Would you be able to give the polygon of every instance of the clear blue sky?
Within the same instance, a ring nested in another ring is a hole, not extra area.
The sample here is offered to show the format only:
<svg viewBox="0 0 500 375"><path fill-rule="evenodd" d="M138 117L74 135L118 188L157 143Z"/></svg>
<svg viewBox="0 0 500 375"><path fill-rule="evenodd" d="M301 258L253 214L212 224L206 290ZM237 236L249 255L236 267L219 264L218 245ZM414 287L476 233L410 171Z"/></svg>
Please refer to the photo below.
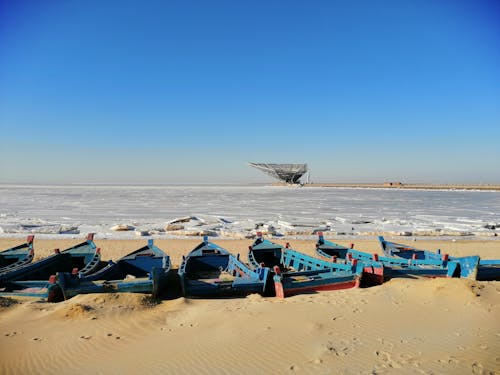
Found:
<svg viewBox="0 0 500 375"><path fill-rule="evenodd" d="M375 181L398 180L410 182L500 182L500 1L400 1L92 1L11 1L0 2L0 182L143 182L244 182L268 181L267 177L245 165L247 161L288 162L309 162L314 181Z"/></svg>

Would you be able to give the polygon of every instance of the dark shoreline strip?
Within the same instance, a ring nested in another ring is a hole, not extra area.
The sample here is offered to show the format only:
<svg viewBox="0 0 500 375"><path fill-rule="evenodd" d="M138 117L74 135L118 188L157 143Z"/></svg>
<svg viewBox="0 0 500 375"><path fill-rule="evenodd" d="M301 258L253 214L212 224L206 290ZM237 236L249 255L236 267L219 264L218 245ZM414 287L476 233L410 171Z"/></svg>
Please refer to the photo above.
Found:
<svg viewBox="0 0 500 375"><path fill-rule="evenodd" d="M302 185L305 187L321 187L344 188L364 188L397 189L445 190L470 190L493 191L500 191L500 185L471 185L449 184L396 184L390 185L386 183L382 184L383 183L310 183ZM286 186L286 184L278 183L274 183L273 186Z"/></svg>

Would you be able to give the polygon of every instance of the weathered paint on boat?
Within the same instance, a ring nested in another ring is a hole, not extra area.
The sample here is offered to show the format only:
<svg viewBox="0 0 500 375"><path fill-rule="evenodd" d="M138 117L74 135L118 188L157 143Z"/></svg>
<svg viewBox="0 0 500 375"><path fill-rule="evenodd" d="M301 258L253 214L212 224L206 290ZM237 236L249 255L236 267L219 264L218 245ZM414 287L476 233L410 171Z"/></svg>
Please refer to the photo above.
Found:
<svg viewBox="0 0 500 375"><path fill-rule="evenodd" d="M359 286L362 278L363 269L364 265L360 262L354 261L350 264L338 264L315 258L291 249L288 244L284 247L263 238L261 233L258 233L258 237L249 249L248 257L251 264L255 267L259 265L272 266L274 274L273 278L275 290L275 295L282 298L293 295L304 293L311 293L319 291L345 289Z"/></svg>
<svg viewBox="0 0 500 375"><path fill-rule="evenodd" d="M329 259L333 262L342 262L347 258L350 248L325 240L322 232L318 232L318 241L316 244L316 252L323 258ZM380 285L384 282L385 274L384 264L372 259L370 260L364 260L363 275L363 284L367 286Z"/></svg>
<svg viewBox="0 0 500 375"><path fill-rule="evenodd" d="M49 285L49 302L56 302L62 299L68 299L79 294L98 293L121 292L148 293L157 299L165 287L168 273L171 267L170 257L155 245L151 238L146 245L121 258L116 262L111 261L103 268L93 273L84 276L77 272L72 273L62 272L57 273L55 282Z"/></svg>
<svg viewBox="0 0 500 375"><path fill-rule="evenodd" d="M324 256L329 254L327 249L331 248L346 260L357 259L367 263L374 261L382 263L385 268L385 275L388 277L462 277L475 279L479 261L479 257L465 257L460 259L460 261L451 261L447 255L442 256L441 259L405 259L393 257L381 256L377 254L371 254L344 247L324 239L323 234L319 233L318 243L316 248L318 253Z"/></svg>
<svg viewBox="0 0 500 375"><path fill-rule="evenodd" d="M219 246L208 241L208 237L204 237L202 242L190 252L187 256L183 257L183 261L178 272L181 282L183 296L202 297L243 296L256 292L264 295L270 274L269 268L260 266L253 270L239 260L239 254L235 257L226 250ZM219 276L215 277L214 273L221 273L222 271L226 274L226 279L221 279Z"/></svg>
<svg viewBox="0 0 500 375"><path fill-rule="evenodd" d="M435 252L428 250L417 249L417 248L407 245L386 241L383 236L379 236L378 239L384 254L391 256L407 259L428 259L437 260L442 259L443 255L439 249ZM476 276L477 280L500 280L500 259L490 260L484 259L480 259L477 269L477 274ZM448 256L449 260L459 262L462 267L467 267L470 257L458 257Z"/></svg>
<svg viewBox="0 0 500 375"><path fill-rule="evenodd" d="M31 263L6 273L0 274L0 295L16 295L46 297L48 293L48 284L53 283L56 277L50 277L59 272L69 272L77 269L83 276L92 273L102 265L100 261L100 249L98 249L93 241L93 235L92 233L87 236L87 240L63 251L56 249L54 254L37 262Z"/></svg>

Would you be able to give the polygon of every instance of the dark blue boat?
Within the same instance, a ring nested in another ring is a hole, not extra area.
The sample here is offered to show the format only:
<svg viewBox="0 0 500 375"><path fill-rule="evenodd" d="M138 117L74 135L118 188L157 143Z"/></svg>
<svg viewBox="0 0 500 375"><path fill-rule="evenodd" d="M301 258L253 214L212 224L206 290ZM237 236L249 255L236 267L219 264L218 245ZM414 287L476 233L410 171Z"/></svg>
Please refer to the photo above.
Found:
<svg viewBox="0 0 500 375"><path fill-rule="evenodd" d="M27 238L27 242L22 244L0 252L0 273L4 273L9 272L15 269L30 263L33 260L34 254L33 244L34 236L30 234Z"/></svg>
<svg viewBox="0 0 500 375"><path fill-rule="evenodd" d="M270 270L266 267L257 267L253 270L239 260L239 254L236 258L226 250L219 246L208 241L208 237L204 237L202 242L187 255L183 259L182 263L178 271L181 283L182 292L184 296L197 297L212 297L235 296L242 296L254 293L264 294L266 290Z"/></svg>
<svg viewBox="0 0 500 375"><path fill-rule="evenodd" d="M57 273L55 281L48 286L48 302L57 302L63 299L68 299L79 294L121 292L148 293L154 298L158 298L166 286L167 275L171 267L170 258L160 249L154 245L152 238L147 245L121 258L116 262L111 261L103 268L91 274L83 275L78 272L71 273L63 272Z"/></svg>
<svg viewBox="0 0 500 375"><path fill-rule="evenodd" d="M388 256L398 257L406 259L427 259L438 260L443 258L443 255L439 249L435 252L427 250L423 250L410 246L387 241L381 236L378 237L383 252ZM500 260L490 260L480 259L477 271L477 280L500 280ZM465 258L466 259L469 257L456 257L448 256L451 261L460 261Z"/></svg>
<svg viewBox="0 0 500 375"><path fill-rule="evenodd" d="M93 234L89 234L85 241L63 251L56 249L54 254L39 261L19 267L11 271L0 274L0 295L11 295L18 292L28 296L39 296L40 288L47 288L47 280L58 272L71 272L76 270L83 275L91 274L103 264L100 261L100 251L93 241ZM52 277L52 281L55 281L55 277Z"/></svg>
<svg viewBox="0 0 500 375"><path fill-rule="evenodd" d="M318 233L319 237L316 247L316 251L322 256L327 257L337 257L345 261L349 261L354 258L367 263L371 261L379 262L383 264L385 268L385 276L390 277L451 277L476 278L477 268L479 261L479 257L475 256L462 258L455 260L451 260L446 256L440 259L405 259L393 257L381 256L377 254L371 254L344 247L329 241L325 240L322 233Z"/></svg>
<svg viewBox="0 0 500 375"><path fill-rule="evenodd" d="M289 248L288 243L285 247L262 238L262 234L258 232L256 241L249 248L248 258L251 265L255 267L272 267L274 274L273 278L275 290L275 295L282 298L293 295L304 293L310 293L320 291L344 289L360 286L363 270L363 263L355 261L351 264L337 264L312 257Z"/></svg>

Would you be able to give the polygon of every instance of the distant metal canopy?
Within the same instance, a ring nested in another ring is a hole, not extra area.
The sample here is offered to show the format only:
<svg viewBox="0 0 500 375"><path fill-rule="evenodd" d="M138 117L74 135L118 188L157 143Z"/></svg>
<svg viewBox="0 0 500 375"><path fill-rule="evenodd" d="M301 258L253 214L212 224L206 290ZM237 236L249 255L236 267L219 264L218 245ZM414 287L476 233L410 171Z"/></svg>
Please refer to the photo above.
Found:
<svg viewBox="0 0 500 375"><path fill-rule="evenodd" d="M299 183L300 178L305 174L308 170L307 164L285 164L263 163L254 163L250 162L249 165L257 169L258 169L274 178L287 183L295 184Z"/></svg>

